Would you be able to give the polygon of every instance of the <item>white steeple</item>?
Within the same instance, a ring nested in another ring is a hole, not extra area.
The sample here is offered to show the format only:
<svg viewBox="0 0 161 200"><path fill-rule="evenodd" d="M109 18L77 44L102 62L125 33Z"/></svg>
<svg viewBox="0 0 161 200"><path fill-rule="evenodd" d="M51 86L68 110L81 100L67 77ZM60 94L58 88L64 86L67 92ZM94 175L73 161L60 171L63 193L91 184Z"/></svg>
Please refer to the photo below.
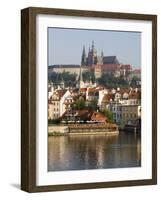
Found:
<svg viewBox="0 0 161 200"><path fill-rule="evenodd" d="M82 74L82 67L80 65L80 77L79 84L79 88L83 88L84 86L84 84Z"/></svg>

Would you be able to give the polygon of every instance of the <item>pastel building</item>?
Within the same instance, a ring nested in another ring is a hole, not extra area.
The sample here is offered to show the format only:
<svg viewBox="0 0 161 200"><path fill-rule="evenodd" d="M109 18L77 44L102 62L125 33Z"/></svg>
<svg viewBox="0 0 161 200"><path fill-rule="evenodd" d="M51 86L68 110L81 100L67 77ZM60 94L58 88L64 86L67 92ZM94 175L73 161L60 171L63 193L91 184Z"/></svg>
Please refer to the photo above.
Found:
<svg viewBox="0 0 161 200"><path fill-rule="evenodd" d="M73 102L73 98L69 90L68 90L59 89L55 91L48 101L48 118L51 119L56 119L62 116L66 110L70 109L71 106Z"/></svg>

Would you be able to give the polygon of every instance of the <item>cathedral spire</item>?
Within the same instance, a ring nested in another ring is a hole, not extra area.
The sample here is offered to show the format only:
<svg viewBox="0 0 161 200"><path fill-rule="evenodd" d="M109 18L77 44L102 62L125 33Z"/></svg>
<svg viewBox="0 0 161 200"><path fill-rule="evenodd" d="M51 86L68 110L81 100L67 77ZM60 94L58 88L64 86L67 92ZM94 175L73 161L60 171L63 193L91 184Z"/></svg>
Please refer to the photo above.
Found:
<svg viewBox="0 0 161 200"><path fill-rule="evenodd" d="M92 51L94 51L94 39L92 42Z"/></svg>
<svg viewBox="0 0 161 200"><path fill-rule="evenodd" d="M89 46L88 55L90 52L90 44Z"/></svg>
<svg viewBox="0 0 161 200"><path fill-rule="evenodd" d="M104 54L103 53L103 49L101 52L101 56L103 59Z"/></svg>
<svg viewBox="0 0 161 200"><path fill-rule="evenodd" d="M83 46L82 56L81 61L81 65L84 66L86 65L86 57L85 46Z"/></svg>

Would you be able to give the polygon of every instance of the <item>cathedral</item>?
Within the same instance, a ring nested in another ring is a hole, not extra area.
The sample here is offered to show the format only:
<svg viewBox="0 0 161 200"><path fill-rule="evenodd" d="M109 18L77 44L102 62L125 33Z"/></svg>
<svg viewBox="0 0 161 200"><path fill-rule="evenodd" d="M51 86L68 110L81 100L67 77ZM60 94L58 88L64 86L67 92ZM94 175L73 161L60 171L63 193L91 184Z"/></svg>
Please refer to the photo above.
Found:
<svg viewBox="0 0 161 200"><path fill-rule="evenodd" d="M91 49L89 46L88 54L86 54L85 46L83 46L83 49L81 59L81 67L86 68L88 68L88 70L93 70L96 78L100 78L102 74L103 73L107 73L112 74L116 77L118 77L122 75L126 80L129 80L130 78L129 74L130 75L132 71L133 70L131 65L129 64L122 64L118 61L117 56L104 56L104 54L102 50L101 55L98 55L94 43L94 41L92 41L92 44Z"/></svg>
<svg viewBox="0 0 161 200"><path fill-rule="evenodd" d="M85 46L83 46L83 49L81 61L81 66L91 66L99 64L103 64L103 53L102 51L101 56L98 56L97 54L97 50L96 50L94 45L94 41L92 41L92 44L91 49L89 46L88 55L87 57L86 55Z"/></svg>
<svg viewBox="0 0 161 200"><path fill-rule="evenodd" d="M90 46L89 48L87 56L86 53L85 46L83 46L83 49L81 59L81 66L84 67L88 68L88 70L93 70L96 78L100 78L102 74L102 73L107 72L111 74L114 74L114 76L120 76L121 71L120 70L121 65L118 60L116 56L104 56L103 50L99 56L97 53L96 47L95 49L94 41L92 41L92 45L90 49Z"/></svg>

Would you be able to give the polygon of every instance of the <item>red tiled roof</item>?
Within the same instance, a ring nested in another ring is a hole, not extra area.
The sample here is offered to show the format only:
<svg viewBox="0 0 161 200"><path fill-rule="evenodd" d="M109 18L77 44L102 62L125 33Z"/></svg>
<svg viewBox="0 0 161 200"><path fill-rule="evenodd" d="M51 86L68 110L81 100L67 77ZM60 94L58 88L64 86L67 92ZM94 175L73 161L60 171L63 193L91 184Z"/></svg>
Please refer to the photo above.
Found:
<svg viewBox="0 0 161 200"><path fill-rule="evenodd" d="M84 109L85 110L79 110L67 111L62 115L61 119L65 118L63 117L67 117L67 116L72 114L77 120L85 120L98 122L105 123L107 119L104 115L105 114L99 113L101 112L92 111Z"/></svg>
<svg viewBox="0 0 161 200"><path fill-rule="evenodd" d="M63 97L67 90L63 89L59 89L61 90L57 90L54 92L54 96L55 94L58 98L59 96L59 100L62 96Z"/></svg>
<svg viewBox="0 0 161 200"><path fill-rule="evenodd" d="M86 92L87 90L87 88L80 88L80 92Z"/></svg>
<svg viewBox="0 0 161 200"><path fill-rule="evenodd" d="M102 122L106 122L106 117L101 113L97 112L93 112L92 117L91 115L91 120L94 121Z"/></svg>
<svg viewBox="0 0 161 200"><path fill-rule="evenodd" d="M103 103L108 102L111 100L109 99L114 99L114 94L110 93L106 94L105 94L102 100L102 102L105 102Z"/></svg>
<svg viewBox="0 0 161 200"><path fill-rule="evenodd" d="M137 74L141 74L141 69L134 69L133 72Z"/></svg>
<svg viewBox="0 0 161 200"><path fill-rule="evenodd" d="M91 88L88 88L88 92L93 92L99 90L95 87Z"/></svg>
<svg viewBox="0 0 161 200"><path fill-rule="evenodd" d="M120 69L123 70L123 69L128 70L132 70L132 66L128 64L124 65L121 65Z"/></svg>
<svg viewBox="0 0 161 200"><path fill-rule="evenodd" d="M130 89L128 88L121 88L119 92L123 95L125 93L129 93L130 91Z"/></svg>
<svg viewBox="0 0 161 200"><path fill-rule="evenodd" d="M141 92L137 92L133 91L129 94L129 97L127 98L132 99L141 99Z"/></svg>
<svg viewBox="0 0 161 200"><path fill-rule="evenodd" d="M76 115L82 118L90 118L92 113L90 112L92 111L86 110L77 110L76 113Z"/></svg>

